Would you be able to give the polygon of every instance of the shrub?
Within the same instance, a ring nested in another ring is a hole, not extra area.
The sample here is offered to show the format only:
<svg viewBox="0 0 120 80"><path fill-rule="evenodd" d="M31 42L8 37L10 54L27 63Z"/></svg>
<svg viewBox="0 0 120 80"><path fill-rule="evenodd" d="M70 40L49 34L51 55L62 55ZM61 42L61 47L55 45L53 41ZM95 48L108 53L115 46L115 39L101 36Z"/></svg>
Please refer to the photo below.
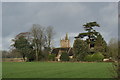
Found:
<svg viewBox="0 0 120 80"><path fill-rule="evenodd" d="M85 56L84 60L87 61L92 61L92 55L89 55Z"/></svg>
<svg viewBox="0 0 120 80"><path fill-rule="evenodd" d="M104 57L102 54L102 53L99 52L92 55L89 55L85 56L84 60L87 61L102 61Z"/></svg>
<svg viewBox="0 0 120 80"><path fill-rule="evenodd" d="M64 51L61 55L60 60L63 61L69 61L69 55L65 52Z"/></svg>
<svg viewBox="0 0 120 80"><path fill-rule="evenodd" d="M55 59L56 55L54 54L49 54L48 59L50 61L55 61Z"/></svg>
<svg viewBox="0 0 120 80"><path fill-rule="evenodd" d="M92 59L94 61L102 61L104 57L102 54L103 53L98 52L98 53L93 54Z"/></svg>
<svg viewBox="0 0 120 80"><path fill-rule="evenodd" d="M69 61L71 62L75 62L77 60L74 58L71 59L70 57Z"/></svg>

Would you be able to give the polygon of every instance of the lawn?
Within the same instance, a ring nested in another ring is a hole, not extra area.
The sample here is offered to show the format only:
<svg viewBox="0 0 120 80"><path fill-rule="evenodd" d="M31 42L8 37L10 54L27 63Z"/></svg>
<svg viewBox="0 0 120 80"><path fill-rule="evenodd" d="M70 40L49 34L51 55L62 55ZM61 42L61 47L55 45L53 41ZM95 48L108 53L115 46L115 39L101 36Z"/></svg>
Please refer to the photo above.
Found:
<svg viewBox="0 0 120 80"><path fill-rule="evenodd" d="M112 63L80 63L64 62L65 63L57 62L3 62L3 68L2 66L3 70L2 68L3 72L3 75L2 73L3 78L111 78L111 74L109 73L111 73L108 68L110 68L111 64Z"/></svg>

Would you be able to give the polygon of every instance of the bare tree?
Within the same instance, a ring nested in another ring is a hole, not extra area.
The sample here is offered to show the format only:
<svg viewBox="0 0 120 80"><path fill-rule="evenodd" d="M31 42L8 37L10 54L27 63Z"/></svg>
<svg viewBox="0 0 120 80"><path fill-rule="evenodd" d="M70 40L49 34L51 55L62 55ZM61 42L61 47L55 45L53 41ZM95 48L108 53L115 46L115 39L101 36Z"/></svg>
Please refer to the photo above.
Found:
<svg viewBox="0 0 120 80"><path fill-rule="evenodd" d="M111 56L113 60L117 60L118 54L118 40L116 38L112 38L109 42L108 47L108 54L110 58Z"/></svg>
<svg viewBox="0 0 120 80"><path fill-rule="evenodd" d="M33 37L33 43L36 55L36 60L38 61L39 60L39 56L42 52L42 47L44 46L45 42L45 35L44 31L45 33L45 28L38 24L33 24L33 26L31 30L31 33Z"/></svg>
<svg viewBox="0 0 120 80"><path fill-rule="evenodd" d="M50 48L51 47L53 38L55 34L54 29L52 26L48 26L46 29L46 35L47 43L47 47Z"/></svg>
<svg viewBox="0 0 120 80"><path fill-rule="evenodd" d="M120 52L119 54L120 50L120 41L119 41L116 39L112 38L109 43L108 47L109 51L109 54L115 62L113 62L113 68L112 73L113 71L113 77L118 79L119 80L120 78ZM117 75L116 76L116 74L117 74Z"/></svg>
<svg viewBox="0 0 120 80"><path fill-rule="evenodd" d="M0 52L2 52L2 58L7 58L9 54L9 52L4 50Z"/></svg>

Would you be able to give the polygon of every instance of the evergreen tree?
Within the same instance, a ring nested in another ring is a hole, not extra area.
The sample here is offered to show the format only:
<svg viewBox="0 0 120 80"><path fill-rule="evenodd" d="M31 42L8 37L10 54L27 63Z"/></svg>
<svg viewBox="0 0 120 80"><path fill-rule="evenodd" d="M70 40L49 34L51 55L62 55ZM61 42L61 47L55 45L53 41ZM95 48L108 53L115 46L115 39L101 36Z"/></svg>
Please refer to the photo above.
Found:
<svg viewBox="0 0 120 80"><path fill-rule="evenodd" d="M83 41L87 42L87 43L89 46L90 52L93 53L97 52L101 52L105 53L107 48L107 45L104 39L103 39L101 34L95 30L94 31L94 27L100 27L98 23L97 25L97 22L88 22L90 23L85 23L87 24L83 25L86 32L87 31L86 33L78 33L80 34L76 37L74 38L78 39L77 38L81 39L87 37L87 39ZM105 55L105 54L104 53L104 55Z"/></svg>
<svg viewBox="0 0 120 80"><path fill-rule="evenodd" d="M78 62L79 61L84 60L84 58L89 52L88 44L84 41L79 39L76 39L74 42L73 48L74 52L75 55L74 55Z"/></svg>
<svg viewBox="0 0 120 80"><path fill-rule="evenodd" d="M25 57L28 57L28 53L29 55L31 51L29 50L33 48L32 47L28 41L24 36L20 36L12 41L14 41L13 47L14 46L15 47L17 51L19 51L25 61Z"/></svg>
<svg viewBox="0 0 120 80"><path fill-rule="evenodd" d="M98 33L95 43L94 50L96 53L99 52L101 52L104 56L108 56L106 55L107 49L107 44L104 39L100 33Z"/></svg>

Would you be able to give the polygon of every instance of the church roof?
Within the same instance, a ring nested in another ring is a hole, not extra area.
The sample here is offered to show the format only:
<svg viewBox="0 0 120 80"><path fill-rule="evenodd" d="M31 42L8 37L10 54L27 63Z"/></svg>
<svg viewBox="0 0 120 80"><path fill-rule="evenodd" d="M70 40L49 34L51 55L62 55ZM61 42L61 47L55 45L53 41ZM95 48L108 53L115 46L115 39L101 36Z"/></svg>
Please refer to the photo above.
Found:
<svg viewBox="0 0 120 80"><path fill-rule="evenodd" d="M63 51L67 52L69 55L69 56L73 55L73 49L71 48L54 48L51 53L54 54L58 54L60 50Z"/></svg>

